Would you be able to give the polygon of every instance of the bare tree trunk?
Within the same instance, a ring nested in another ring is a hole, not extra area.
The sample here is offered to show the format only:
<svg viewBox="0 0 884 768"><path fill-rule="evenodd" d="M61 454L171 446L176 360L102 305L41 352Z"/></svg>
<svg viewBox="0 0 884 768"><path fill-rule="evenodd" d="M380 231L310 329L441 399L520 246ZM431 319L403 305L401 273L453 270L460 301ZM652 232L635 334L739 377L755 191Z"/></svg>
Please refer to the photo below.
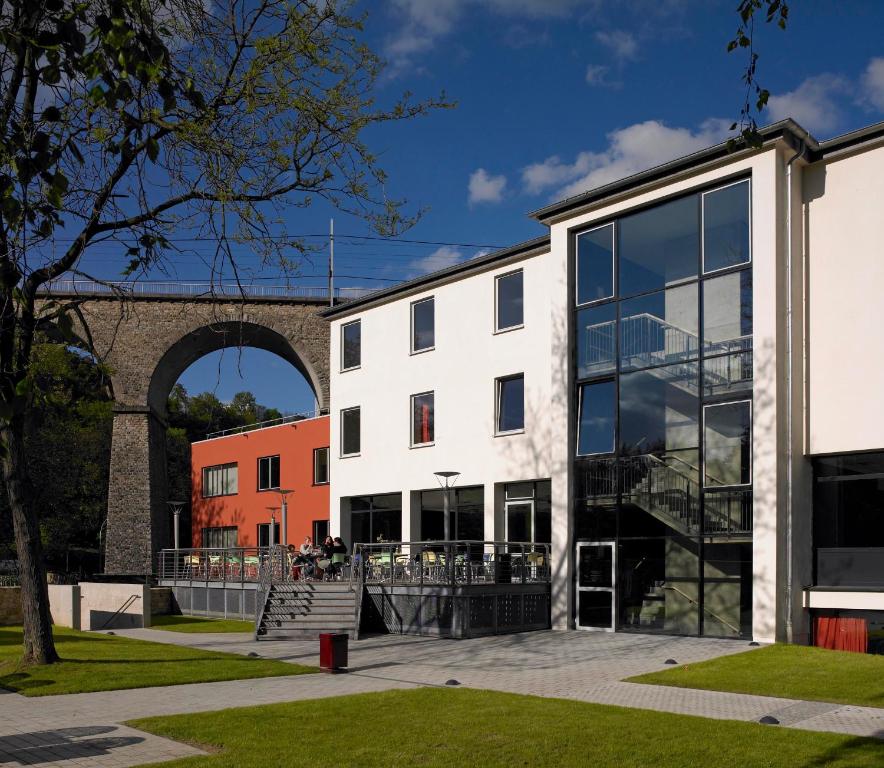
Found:
<svg viewBox="0 0 884 768"><path fill-rule="evenodd" d="M24 448L24 423L22 417L15 415L11 421L0 429L0 436L7 451L2 462L2 471L13 521L15 541L19 559L23 624L23 664L49 664L58 660L52 634L46 573L42 555L42 546L37 518L25 490L27 482Z"/></svg>

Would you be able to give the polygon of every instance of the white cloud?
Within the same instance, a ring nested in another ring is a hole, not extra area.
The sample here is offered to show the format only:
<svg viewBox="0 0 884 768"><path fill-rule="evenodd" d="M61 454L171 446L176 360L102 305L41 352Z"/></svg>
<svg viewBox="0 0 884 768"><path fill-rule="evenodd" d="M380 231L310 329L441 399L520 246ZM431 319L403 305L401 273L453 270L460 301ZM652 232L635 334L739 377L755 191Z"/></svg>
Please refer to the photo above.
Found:
<svg viewBox="0 0 884 768"><path fill-rule="evenodd" d="M464 254L457 248L445 245L440 247L428 255L411 261L408 265L409 273L409 277L417 276L437 271L461 262L465 259Z"/></svg>
<svg viewBox="0 0 884 768"><path fill-rule="evenodd" d="M608 147L599 152L586 151L579 153L572 163L563 162L559 156L552 156L543 161L529 165L522 170L522 182L527 193L536 194L555 188L554 198L558 199L574 195L631 175L722 141L727 137L730 122L723 119L708 119L696 130L668 126L659 121L652 120L639 123L608 133Z"/></svg>
<svg viewBox="0 0 884 768"><path fill-rule="evenodd" d="M611 31L602 31L596 32L595 36L596 40L609 49L617 60L621 62L627 61L635 58L638 52L638 43L635 37L632 33L622 30L613 30Z"/></svg>
<svg viewBox="0 0 884 768"><path fill-rule="evenodd" d="M611 85L608 76L610 68L604 65L591 64L587 66L585 77L587 84L595 86L606 86Z"/></svg>
<svg viewBox="0 0 884 768"><path fill-rule="evenodd" d="M468 186L468 201L471 205L481 203L495 203L501 201L507 181L504 175L492 176L483 168L479 168L470 175Z"/></svg>
<svg viewBox="0 0 884 768"><path fill-rule="evenodd" d="M772 122L791 117L810 132L816 134L829 134L838 128L843 120L843 111L838 101L853 90L849 81L840 76L828 73L806 78L795 90L781 94L770 96L766 115Z"/></svg>
<svg viewBox="0 0 884 768"><path fill-rule="evenodd" d="M884 58L877 57L870 60L864 73L861 79L861 92L863 100L867 102L880 111L884 111Z"/></svg>

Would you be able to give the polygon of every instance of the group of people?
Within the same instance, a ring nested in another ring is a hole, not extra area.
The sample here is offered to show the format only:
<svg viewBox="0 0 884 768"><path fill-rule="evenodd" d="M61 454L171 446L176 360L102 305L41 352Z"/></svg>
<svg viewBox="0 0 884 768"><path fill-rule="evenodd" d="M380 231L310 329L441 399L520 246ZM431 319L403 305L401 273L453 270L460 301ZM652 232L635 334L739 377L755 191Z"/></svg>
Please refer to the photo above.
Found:
<svg viewBox="0 0 884 768"><path fill-rule="evenodd" d="M288 552L290 565L294 573L295 568L301 569L306 578L315 578L320 575L334 577L339 569L339 564L334 563L334 554L346 555L348 551L346 546L340 537L327 536L321 546L315 546L311 537L307 536L301 546L296 549L294 545L288 545Z"/></svg>

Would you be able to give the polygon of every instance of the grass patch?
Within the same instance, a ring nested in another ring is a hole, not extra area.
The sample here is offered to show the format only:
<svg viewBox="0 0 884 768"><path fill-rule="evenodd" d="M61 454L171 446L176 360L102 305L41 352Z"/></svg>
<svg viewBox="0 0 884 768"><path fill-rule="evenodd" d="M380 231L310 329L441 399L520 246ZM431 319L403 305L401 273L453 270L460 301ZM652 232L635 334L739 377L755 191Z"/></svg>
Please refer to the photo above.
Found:
<svg viewBox="0 0 884 768"><path fill-rule="evenodd" d="M58 627L54 628L56 648L62 661L53 665L22 667L20 663L22 633L20 627L0 627L0 686L30 696L38 696L253 678L294 675L315 672L315 668L270 660L77 631Z"/></svg>
<svg viewBox="0 0 884 768"><path fill-rule="evenodd" d="M631 682L733 692L878 707L884 707L884 656L835 651L805 646L778 644L751 651L629 678Z"/></svg>
<svg viewBox="0 0 884 768"><path fill-rule="evenodd" d="M537 767L634 766L642 768L764 766L768 768L823 767L880 768L882 744L876 740L771 727L758 724L716 720L560 700L476 690L423 688L196 714L136 720L130 726L218 751L207 756L183 759L164 765L215 768L256 768L292 764L302 745L324 745L334 751L333 765L365 767L399 765L448 768L470 764L490 768Z"/></svg>
<svg viewBox="0 0 884 768"><path fill-rule="evenodd" d="M153 616L151 620L152 628L185 633L250 633L254 631L254 622L229 619L219 619L178 615L165 615L163 616Z"/></svg>

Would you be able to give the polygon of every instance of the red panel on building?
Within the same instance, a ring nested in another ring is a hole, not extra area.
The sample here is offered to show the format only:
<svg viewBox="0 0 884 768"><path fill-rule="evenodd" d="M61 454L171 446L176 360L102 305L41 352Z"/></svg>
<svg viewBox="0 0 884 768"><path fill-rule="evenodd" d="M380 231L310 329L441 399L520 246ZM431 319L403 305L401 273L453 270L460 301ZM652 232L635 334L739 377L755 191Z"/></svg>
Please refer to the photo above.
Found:
<svg viewBox="0 0 884 768"><path fill-rule="evenodd" d="M191 508L192 546L228 546L253 547L266 544L271 516L270 507L275 507L276 524L281 527L281 497L273 488L290 489L287 499L288 543L299 545L307 535L314 536L314 523L319 523L318 531L326 530L329 514L328 458L329 434L329 416L321 416L193 443L191 448L192 499ZM315 477L315 451L324 451L319 463L324 472ZM279 541L286 540L279 531ZM259 534L266 539L259 542Z"/></svg>

